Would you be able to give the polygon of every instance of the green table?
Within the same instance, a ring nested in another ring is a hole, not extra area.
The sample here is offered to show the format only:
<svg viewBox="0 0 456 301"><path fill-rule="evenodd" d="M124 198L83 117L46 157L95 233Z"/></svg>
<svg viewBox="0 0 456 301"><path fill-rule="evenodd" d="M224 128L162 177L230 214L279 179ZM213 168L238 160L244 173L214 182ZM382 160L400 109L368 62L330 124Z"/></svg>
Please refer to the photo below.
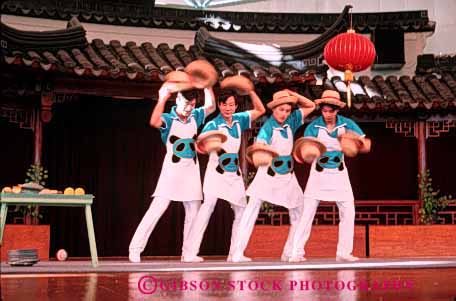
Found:
<svg viewBox="0 0 456 301"><path fill-rule="evenodd" d="M0 200L1 207L0 216L0 244L1 246L7 213L7 207L10 205L28 205L51 206L74 207L84 207L90 248L92 264L93 267L98 266L98 260L95 235L92 216L91 206L93 202L94 195L74 195L52 194L44 194L22 193L17 194L13 193L0 193Z"/></svg>

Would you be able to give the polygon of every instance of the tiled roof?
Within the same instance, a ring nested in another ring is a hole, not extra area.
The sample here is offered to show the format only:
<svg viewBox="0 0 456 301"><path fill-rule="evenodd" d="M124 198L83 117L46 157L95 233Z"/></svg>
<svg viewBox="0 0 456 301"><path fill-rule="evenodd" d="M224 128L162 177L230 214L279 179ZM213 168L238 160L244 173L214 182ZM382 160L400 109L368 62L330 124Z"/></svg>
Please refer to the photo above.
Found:
<svg viewBox="0 0 456 301"><path fill-rule="evenodd" d="M456 72L456 54L435 55L433 54L424 54L418 56L417 61L416 74L429 74L436 73L441 74L449 72Z"/></svg>
<svg viewBox="0 0 456 301"><path fill-rule="evenodd" d="M387 111L391 113L396 112L407 112L412 110L416 110L426 112L447 112L456 110L456 73L452 74L448 73L441 77L430 75L423 76L421 75L395 77L397 76L376 76L372 78L365 76L361 76L352 83L352 90L354 95L353 100L353 107L359 111L379 111L377 112ZM345 86L339 77L334 77L326 80L323 86L309 86L313 96L318 98L324 88L328 88L345 92ZM346 99L346 93L341 93L342 98Z"/></svg>
<svg viewBox="0 0 456 301"><path fill-rule="evenodd" d="M128 42L123 46L118 40L112 40L107 44L100 39L95 39L89 43L85 39L79 39L76 45L70 38L65 44L64 40L76 28L83 30L76 19L72 19L71 24L66 30L54 31L48 36L53 37L44 42L37 36L29 37L30 33L12 29L4 24L2 26L12 34L1 34L5 62L10 65L20 65L47 71L57 71L72 75L94 78L112 78L119 79L124 78L137 81L161 81L168 72L175 70L181 70L194 59L204 58L212 62L222 78L235 74L242 74L252 78L254 82L299 81L308 76L308 70L300 71L290 66L263 68L259 63L253 64L249 63L245 64L239 60L225 60L207 53L200 47L193 45L187 49L179 43L172 48L165 42L155 46L148 42L138 45L134 42ZM44 36L51 32L40 32L35 35ZM55 45L52 45L51 39L55 40Z"/></svg>
<svg viewBox="0 0 456 301"><path fill-rule="evenodd" d="M118 25L195 30L202 26L206 26L215 31L299 33L322 33L333 24L340 14L306 13L273 13L235 12L174 9L170 8L152 7L154 1L128 0L119 1L109 0L88 1L50 0L5 0L1 7L2 13L16 15L54 19L67 20L75 16L84 22ZM353 23L357 32L368 33L373 31L378 27L383 28L398 29L408 32L435 31L435 22L430 21L426 10L406 11L375 13L353 13Z"/></svg>
<svg viewBox="0 0 456 301"><path fill-rule="evenodd" d="M221 79L234 74L241 74L248 77L260 88L271 84L279 86L288 85L301 86L305 81L306 93L313 98L321 97L322 90L328 88L344 92L346 88L340 78L324 79L323 85L318 85L315 79L318 75L287 66L265 68L259 64L253 65L218 57L201 51L200 47L192 46L188 49L181 45L170 46L165 43L155 46L150 43L137 44L132 42L122 45L117 41L111 41L107 44L101 40L97 39L84 45L84 39L68 39L66 43L59 44L61 48L32 43L33 38L20 32L8 31L8 35L1 35L3 49L2 64L18 67L20 71L26 68L28 73L33 70L46 73L55 72L76 78L93 79L125 79L142 82L160 82L169 71L181 70L194 59L205 58L212 62L218 71ZM424 111L447 112L456 110L456 73L445 73L441 75L417 75L412 77L376 76L372 78L364 76L358 78L351 84L354 95L353 108L360 112L395 112ZM79 25L73 20L69 29L58 32L54 31L55 37L68 37L70 33L81 32ZM30 43L19 48L21 33L23 38L27 37ZM344 98L346 93L341 93ZM79 28L76 32L74 28Z"/></svg>

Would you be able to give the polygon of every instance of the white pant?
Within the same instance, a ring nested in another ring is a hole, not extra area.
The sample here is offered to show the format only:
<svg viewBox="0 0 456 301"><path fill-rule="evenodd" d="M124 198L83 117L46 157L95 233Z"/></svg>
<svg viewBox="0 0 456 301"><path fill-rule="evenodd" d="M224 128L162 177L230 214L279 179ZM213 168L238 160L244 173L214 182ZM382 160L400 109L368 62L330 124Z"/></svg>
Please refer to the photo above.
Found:
<svg viewBox="0 0 456 301"><path fill-rule="evenodd" d="M184 241L183 248L183 255L191 257L192 256L196 256L199 252L201 243L206 229L217 202L217 197L205 195L204 201L199 210L195 220L193 223L189 233L187 237ZM231 207L234 212L234 218L232 226L232 231L230 248L229 255L230 256L236 244L236 236L238 232L238 226L243 213L245 208L237 205L231 204Z"/></svg>
<svg viewBox="0 0 456 301"><path fill-rule="evenodd" d="M246 208L240 222L238 229L238 240L235 248L233 251L233 256L238 256L243 254L248 244L251 235L262 204L263 200L258 199L254 198L250 198ZM302 212L302 206L294 208L289 208L290 224L289 234L283 250L282 257L287 257L291 256L292 246L293 237L296 230L299 219Z"/></svg>
<svg viewBox="0 0 456 301"><path fill-rule="evenodd" d="M354 201L346 201L342 202L336 202L339 210L339 220L340 218L337 251L336 256L344 256L352 254L353 248L354 230L355 212ZM294 235L293 241L292 256L295 257L300 256L305 254L303 247L305 246L310 235L312 225L315 214L319 204L319 200L304 197L304 209L296 231Z"/></svg>
<svg viewBox="0 0 456 301"><path fill-rule="evenodd" d="M171 200L156 196L153 200L149 208L137 228L129 246L129 250L135 250L141 253L144 249L152 232L158 221L170 204ZM198 210L202 202L198 200L194 200L192 201L188 201L182 202L185 209L185 215L183 235L184 242L188 234L191 226L198 212Z"/></svg>

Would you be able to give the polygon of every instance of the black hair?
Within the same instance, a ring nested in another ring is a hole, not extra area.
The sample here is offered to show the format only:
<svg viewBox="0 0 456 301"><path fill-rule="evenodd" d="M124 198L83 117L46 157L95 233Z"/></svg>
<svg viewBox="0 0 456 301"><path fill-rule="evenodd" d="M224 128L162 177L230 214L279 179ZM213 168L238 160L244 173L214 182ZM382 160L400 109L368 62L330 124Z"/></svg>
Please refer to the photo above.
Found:
<svg viewBox="0 0 456 301"><path fill-rule="evenodd" d="M229 89L225 89L219 96L217 100L217 104L222 103L226 103L226 102L230 96L234 96L233 97L235 101L235 104L238 105L239 103L239 102L236 96L236 92L233 90Z"/></svg>
<svg viewBox="0 0 456 301"><path fill-rule="evenodd" d="M183 91L180 92L187 100L198 99L198 90L194 89L191 90Z"/></svg>
<svg viewBox="0 0 456 301"><path fill-rule="evenodd" d="M340 107L336 105L332 104L325 103L321 103L319 106L320 110L325 106L327 106L334 110L340 110Z"/></svg>

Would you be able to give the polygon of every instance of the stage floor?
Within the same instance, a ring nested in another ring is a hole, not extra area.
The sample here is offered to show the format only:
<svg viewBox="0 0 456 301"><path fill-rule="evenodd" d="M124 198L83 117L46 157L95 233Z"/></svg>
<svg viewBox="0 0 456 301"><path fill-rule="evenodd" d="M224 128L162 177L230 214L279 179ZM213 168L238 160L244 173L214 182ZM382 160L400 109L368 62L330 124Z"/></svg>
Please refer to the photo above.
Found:
<svg viewBox="0 0 456 301"><path fill-rule="evenodd" d="M203 263L181 263L176 260L147 260L139 264L132 264L124 260L101 260L98 268L92 268L89 261L41 262L32 267L11 267L2 262L1 269L1 300L161 300L184 301L209 300L240 301L295 300L303 301L328 300L341 301L364 300L392 301L401 300L456 301L456 258L409 258L407 259L363 259L355 263L339 263L332 259L311 259L306 262L290 264L277 261L264 261L256 260L250 263L235 264L219 260L209 260Z"/></svg>
<svg viewBox="0 0 456 301"><path fill-rule="evenodd" d="M335 269L339 270L346 269L396 269L400 268L404 269L409 268L456 268L456 257L449 258L408 258L372 259L362 259L356 262L338 262L334 259L309 259L305 262L295 263L282 262L278 260L255 260L251 262L237 263L233 263L222 260L207 260L201 263L183 263L178 260L144 260L140 263L135 264L125 260L100 260L99 266L95 268L91 267L91 262L82 260L61 262L57 261L47 261L39 262L33 266L11 266L4 262L1 263L1 268L2 274L45 273L95 273L134 272L170 272L209 271L255 271L296 270L320 270Z"/></svg>

